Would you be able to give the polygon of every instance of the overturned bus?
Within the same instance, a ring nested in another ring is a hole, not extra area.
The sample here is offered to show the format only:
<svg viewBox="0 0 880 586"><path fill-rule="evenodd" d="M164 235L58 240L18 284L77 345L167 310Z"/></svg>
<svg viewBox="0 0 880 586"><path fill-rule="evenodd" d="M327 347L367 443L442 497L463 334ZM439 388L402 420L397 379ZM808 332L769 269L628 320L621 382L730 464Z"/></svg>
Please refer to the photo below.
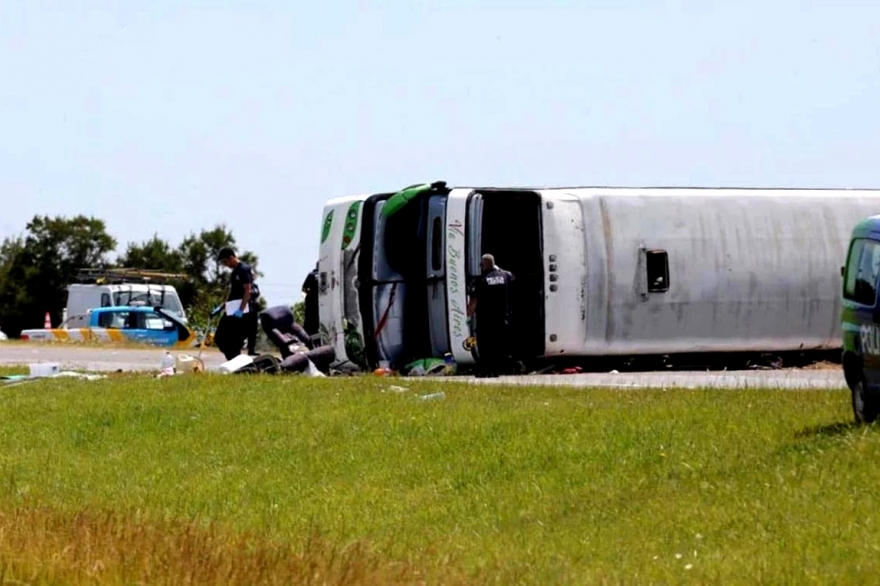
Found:
<svg viewBox="0 0 880 586"><path fill-rule="evenodd" d="M333 198L324 207L318 267L320 331L326 342L335 345L339 368L371 369L384 362L395 368L417 359L451 354L461 366L474 363L472 325L466 315L467 287L478 274L481 254L492 253L498 265L517 276L511 292L511 350L521 362L574 358L694 353L806 351L840 349L840 271L852 225L880 209L880 190L679 188L455 188L438 182L408 187L401 191Z"/></svg>

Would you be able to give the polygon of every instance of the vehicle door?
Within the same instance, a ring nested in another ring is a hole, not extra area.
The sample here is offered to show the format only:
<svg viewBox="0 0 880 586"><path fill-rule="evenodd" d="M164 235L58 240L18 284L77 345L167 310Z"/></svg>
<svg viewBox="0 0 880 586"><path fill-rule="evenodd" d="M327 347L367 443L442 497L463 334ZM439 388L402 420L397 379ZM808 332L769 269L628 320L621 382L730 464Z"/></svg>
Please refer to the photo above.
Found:
<svg viewBox="0 0 880 586"><path fill-rule="evenodd" d="M880 304L878 304L878 285L880 285L880 240L873 238L857 238L852 242L845 272L844 293L844 330L849 330L853 340L854 351L862 360L865 381L871 390L876 390L880 385Z"/></svg>
<svg viewBox="0 0 880 586"><path fill-rule="evenodd" d="M428 311L429 327L431 346L433 356L441 356L450 351L447 311L446 276L446 217L447 195L435 195L430 197L428 207L428 233L426 254Z"/></svg>
<svg viewBox="0 0 880 586"><path fill-rule="evenodd" d="M475 193L470 196L468 203L467 222L467 248L466 246L468 260L467 267L467 275L469 279L475 278L481 274L482 240L482 223L484 202L482 195L478 193Z"/></svg>
<svg viewBox="0 0 880 586"><path fill-rule="evenodd" d="M147 343L160 346L173 346L178 340L178 328L171 320L154 311L138 312L139 320L138 324L141 328L142 340Z"/></svg>
<svg viewBox="0 0 880 586"><path fill-rule="evenodd" d="M90 313L90 320L94 329L91 330L90 336L99 341L106 342L119 342L129 339L126 332L132 328L134 318L131 311L124 309L112 309Z"/></svg>
<svg viewBox="0 0 880 586"><path fill-rule="evenodd" d="M403 350L404 318L404 303L408 290L407 282L402 274L393 267L386 251L386 242L391 240L386 231L387 218L381 212L387 201L381 201L376 204L373 220L374 225L373 232L374 236L372 257L373 261L371 276L373 291L373 310L372 323L375 324L373 334L376 346L378 360L394 363Z"/></svg>
<svg viewBox="0 0 880 586"><path fill-rule="evenodd" d="M483 213L484 203L482 195L477 192L470 196L468 201L467 224L466 252L467 256L467 286L469 291L471 285L481 274L482 240ZM477 317L473 315L471 322L470 335L473 336L478 328Z"/></svg>

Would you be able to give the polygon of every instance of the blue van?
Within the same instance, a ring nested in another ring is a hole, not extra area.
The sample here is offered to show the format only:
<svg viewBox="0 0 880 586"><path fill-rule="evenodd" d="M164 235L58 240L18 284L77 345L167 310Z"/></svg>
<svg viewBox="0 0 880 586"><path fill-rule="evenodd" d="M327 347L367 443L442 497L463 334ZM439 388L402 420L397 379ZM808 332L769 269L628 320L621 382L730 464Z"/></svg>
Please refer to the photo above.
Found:
<svg viewBox="0 0 880 586"><path fill-rule="evenodd" d="M880 305L878 301L878 284L880 280L880 215L867 218L858 223L852 231L845 266L840 270L843 277L842 305L843 363L844 375L852 396L852 406L855 419L859 423L872 423L880 414Z"/></svg>

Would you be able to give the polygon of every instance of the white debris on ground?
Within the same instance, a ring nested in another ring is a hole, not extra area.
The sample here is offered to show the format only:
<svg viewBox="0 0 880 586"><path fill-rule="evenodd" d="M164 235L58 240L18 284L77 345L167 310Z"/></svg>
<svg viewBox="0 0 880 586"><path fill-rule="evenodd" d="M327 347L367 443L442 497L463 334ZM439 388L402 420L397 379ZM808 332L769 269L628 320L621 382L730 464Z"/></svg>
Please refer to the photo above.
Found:
<svg viewBox="0 0 880 586"><path fill-rule="evenodd" d="M75 378L75 379L91 381L107 378L105 375L91 374L72 371L62 371L57 363L37 363L29 365L29 373L21 375L11 375L0 377L4 387L7 387L43 379Z"/></svg>

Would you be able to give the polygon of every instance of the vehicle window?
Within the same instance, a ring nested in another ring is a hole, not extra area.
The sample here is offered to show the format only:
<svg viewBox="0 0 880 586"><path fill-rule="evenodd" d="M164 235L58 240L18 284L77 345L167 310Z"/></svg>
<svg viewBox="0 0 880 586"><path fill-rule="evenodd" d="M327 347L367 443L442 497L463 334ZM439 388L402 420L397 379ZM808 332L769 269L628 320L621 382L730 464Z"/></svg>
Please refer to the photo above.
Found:
<svg viewBox="0 0 880 586"><path fill-rule="evenodd" d="M167 310L176 313L182 313L182 308L176 296L171 294L166 294L164 300L162 307Z"/></svg>
<svg viewBox="0 0 880 586"><path fill-rule="evenodd" d="M129 312L104 312L99 315L98 322L99 327L113 329L123 329L127 327L127 323L129 316Z"/></svg>
<svg viewBox="0 0 880 586"><path fill-rule="evenodd" d="M109 293L102 293L101 298L101 307L107 307L111 306L111 299Z"/></svg>
<svg viewBox="0 0 880 586"><path fill-rule="evenodd" d="M168 322L160 315L154 312L144 313L144 328L148 330L164 330Z"/></svg>
<svg viewBox="0 0 880 586"><path fill-rule="evenodd" d="M431 251L432 267L432 271L440 271L442 267L443 254L442 243L443 228L441 218L438 217L433 220L432 235L432 253Z"/></svg>
<svg viewBox="0 0 880 586"><path fill-rule="evenodd" d="M858 239L852 244L845 274L844 297L860 304L873 306L876 300L878 276L880 276L880 242L867 239Z"/></svg>
<svg viewBox="0 0 880 586"><path fill-rule="evenodd" d="M183 310L178 298L172 291L152 290L150 291L122 291L115 294L116 305L121 306L126 306L130 305L137 306L155 307L158 306L175 313L182 314Z"/></svg>
<svg viewBox="0 0 880 586"><path fill-rule="evenodd" d="M99 314L98 319L98 326L102 328L108 328L112 327L112 320L114 314L107 312Z"/></svg>
<svg viewBox="0 0 880 586"><path fill-rule="evenodd" d="M666 251L662 250L647 250L646 256L648 291L652 293L662 293L668 291L669 287L669 276L668 255Z"/></svg>

